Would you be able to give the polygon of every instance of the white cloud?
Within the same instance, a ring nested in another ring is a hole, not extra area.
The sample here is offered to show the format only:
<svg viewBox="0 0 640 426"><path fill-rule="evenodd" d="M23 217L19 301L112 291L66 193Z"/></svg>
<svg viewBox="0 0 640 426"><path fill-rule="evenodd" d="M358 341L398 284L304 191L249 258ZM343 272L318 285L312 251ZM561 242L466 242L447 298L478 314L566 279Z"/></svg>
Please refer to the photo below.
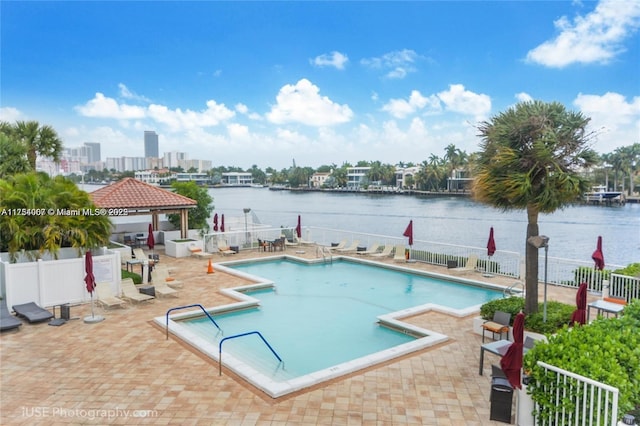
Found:
<svg viewBox="0 0 640 426"><path fill-rule="evenodd" d="M402 49L404 50L389 52L379 57L367 58L361 60L360 63L365 66L376 69L387 70L386 77L392 79L403 79L408 73L416 71L415 63L419 57L417 53L410 49Z"/></svg>
<svg viewBox="0 0 640 426"><path fill-rule="evenodd" d="M631 145L638 142L640 131L640 97L635 97L629 101L621 94L608 92L602 95L579 94L573 102L584 115L591 118L590 128L599 133L593 148L602 153L612 152L617 147Z"/></svg>
<svg viewBox="0 0 640 426"><path fill-rule="evenodd" d="M533 101L533 97L529 95L530 94L524 92L520 92L515 95L515 99L516 98L518 102L528 102Z"/></svg>
<svg viewBox="0 0 640 426"><path fill-rule="evenodd" d="M13 122L22 119L22 114L17 108L9 107L1 107L0 110L0 121Z"/></svg>
<svg viewBox="0 0 640 426"><path fill-rule="evenodd" d="M247 114L249 110L247 106L245 104L239 103L237 105L236 103L235 110L238 112L242 114Z"/></svg>
<svg viewBox="0 0 640 426"><path fill-rule="evenodd" d="M145 117L145 109L142 107L124 104L119 104L114 98L105 97L102 93L98 92L95 97L82 106L76 106L75 108L81 115L89 117L123 119L136 119Z"/></svg>
<svg viewBox="0 0 640 426"><path fill-rule="evenodd" d="M449 86L449 90L440 92L436 95L444 103L446 110L465 114L472 115L477 119L482 119L488 115L491 109L491 100L489 96L484 94L479 94L466 90L462 84L453 84Z"/></svg>
<svg viewBox="0 0 640 426"><path fill-rule="evenodd" d="M310 61L311 64L318 67L325 67L329 66L334 67L337 69L342 70L345 68L345 65L348 61L348 56L337 51L334 51L328 54L323 54L316 57Z"/></svg>
<svg viewBox="0 0 640 426"><path fill-rule="evenodd" d="M267 119L272 122L277 124L292 123L299 123L311 126L329 126L350 121L353 116L353 113L348 105L340 105L335 103L325 96L320 96L319 92L319 88L306 79L302 79L294 85L286 85L281 88L276 98L277 103L272 107L270 112L266 114Z"/></svg>
<svg viewBox="0 0 640 426"><path fill-rule="evenodd" d="M382 107L382 110L388 112L393 116L397 118L404 118L412 114L428 105L434 110L440 110L440 102L437 97L433 96L427 97L423 96L419 91L413 90L410 95L408 100L402 99L392 99Z"/></svg>
<svg viewBox="0 0 640 426"><path fill-rule="evenodd" d="M127 86L123 83L119 83L118 85L120 93L120 96L125 99L129 99L144 102L146 103L151 102L149 99L141 95L139 95L129 90Z"/></svg>
<svg viewBox="0 0 640 426"><path fill-rule="evenodd" d="M547 41L527 53L527 61L550 67L561 68L576 63L606 63L625 50L623 43L625 39L630 38L640 26L640 1L602 0L593 11L585 16L577 16L572 23L565 15L553 23L560 32L555 39Z"/></svg>

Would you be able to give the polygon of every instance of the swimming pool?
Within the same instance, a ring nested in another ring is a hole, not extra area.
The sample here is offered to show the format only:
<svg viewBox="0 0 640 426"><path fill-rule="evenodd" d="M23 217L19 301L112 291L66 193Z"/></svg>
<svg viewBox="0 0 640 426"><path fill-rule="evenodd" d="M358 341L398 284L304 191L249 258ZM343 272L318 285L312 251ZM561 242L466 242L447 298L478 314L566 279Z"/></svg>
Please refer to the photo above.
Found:
<svg viewBox="0 0 640 426"><path fill-rule="evenodd" d="M202 313L175 314L169 326L172 332L217 360L221 338L256 330L260 332L284 361L283 366L256 335L225 341L222 354L223 364L274 398L447 340L446 336L402 322L400 318L435 309L456 316L464 316L476 311L482 303L502 296L501 290L493 286L478 286L467 280L453 282L442 276L420 273L399 267L381 267L377 262L337 260L331 263L305 261L281 255L277 259L229 262L219 265L217 269L251 279L255 284L224 291L240 301L209 311L225 333L220 333Z"/></svg>

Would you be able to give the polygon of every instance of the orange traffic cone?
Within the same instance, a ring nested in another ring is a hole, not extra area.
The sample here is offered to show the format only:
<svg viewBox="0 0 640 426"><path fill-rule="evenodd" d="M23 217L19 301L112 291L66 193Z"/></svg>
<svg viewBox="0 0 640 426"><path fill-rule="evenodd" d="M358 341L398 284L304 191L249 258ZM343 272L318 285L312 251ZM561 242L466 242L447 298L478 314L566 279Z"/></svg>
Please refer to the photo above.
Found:
<svg viewBox="0 0 640 426"><path fill-rule="evenodd" d="M213 274L214 272L214 270L211 259L209 259L208 265L207 274Z"/></svg>

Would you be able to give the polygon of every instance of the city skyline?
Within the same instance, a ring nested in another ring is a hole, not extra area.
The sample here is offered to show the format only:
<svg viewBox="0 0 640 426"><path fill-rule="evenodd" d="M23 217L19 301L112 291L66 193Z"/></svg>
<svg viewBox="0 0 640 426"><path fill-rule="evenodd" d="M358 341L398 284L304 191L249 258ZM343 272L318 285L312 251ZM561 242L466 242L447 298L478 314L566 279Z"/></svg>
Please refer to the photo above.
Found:
<svg viewBox="0 0 640 426"><path fill-rule="evenodd" d="M435 154L442 157L449 143L469 153L480 150L476 125L523 100L557 101L592 118L590 129L598 133L591 145L599 154L640 141L640 42L640 0L603 0L596 2L57 2L2 2L2 71L0 119L7 121L32 120L55 127L67 149L89 141L101 143L102 157L145 156L141 133L153 129L162 142L161 152L184 152L217 165L282 169L294 160L303 167L377 160L385 163L420 162Z"/></svg>

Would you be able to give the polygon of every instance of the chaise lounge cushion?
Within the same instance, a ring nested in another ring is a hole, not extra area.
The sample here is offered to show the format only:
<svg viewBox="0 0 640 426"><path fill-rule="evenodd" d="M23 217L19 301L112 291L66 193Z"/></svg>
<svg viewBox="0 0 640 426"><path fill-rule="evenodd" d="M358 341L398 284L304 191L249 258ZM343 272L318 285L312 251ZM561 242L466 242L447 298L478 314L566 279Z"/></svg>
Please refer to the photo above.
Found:
<svg viewBox="0 0 640 426"><path fill-rule="evenodd" d="M22 325L22 321L10 314L6 304L6 300L2 300L0 307L0 331L5 331L17 328Z"/></svg>
<svg viewBox="0 0 640 426"><path fill-rule="evenodd" d="M53 313L49 312L48 310L44 309L33 302L24 304L14 305L13 304L12 308L18 316L26 318L30 323L46 321L54 317Z"/></svg>

